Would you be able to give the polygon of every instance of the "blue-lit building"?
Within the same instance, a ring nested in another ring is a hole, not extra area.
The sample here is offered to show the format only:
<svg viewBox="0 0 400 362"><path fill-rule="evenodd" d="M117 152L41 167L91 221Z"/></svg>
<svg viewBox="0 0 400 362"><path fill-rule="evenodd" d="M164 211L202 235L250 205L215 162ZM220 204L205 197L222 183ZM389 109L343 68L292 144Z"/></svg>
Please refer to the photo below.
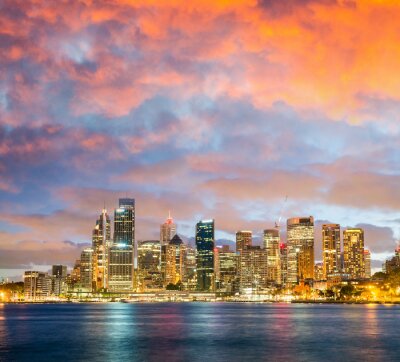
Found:
<svg viewBox="0 0 400 362"><path fill-rule="evenodd" d="M108 282L110 291L121 292L127 292L132 291L133 287L134 250L135 246L135 200L130 198L119 199L119 207L114 210L114 233L113 244L110 249L109 254L109 261L108 270L109 278Z"/></svg>
<svg viewBox="0 0 400 362"><path fill-rule="evenodd" d="M196 245L197 253L196 262L197 284L197 289L200 291L213 291L214 287L214 248L215 244L214 231L214 220L202 220L196 224Z"/></svg>

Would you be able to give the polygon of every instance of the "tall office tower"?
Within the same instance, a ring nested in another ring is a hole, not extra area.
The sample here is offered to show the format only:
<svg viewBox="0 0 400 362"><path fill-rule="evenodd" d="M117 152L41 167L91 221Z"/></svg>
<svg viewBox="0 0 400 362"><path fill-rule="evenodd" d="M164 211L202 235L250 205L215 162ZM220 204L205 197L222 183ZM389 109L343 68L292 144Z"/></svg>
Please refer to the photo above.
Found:
<svg viewBox="0 0 400 362"><path fill-rule="evenodd" d="M364 263L365 271L364 276L366 279L370 279L371 277L371 255L369 250L368 249L364 249Z"/></svg>
<svg viewBox="0 0 400 362"><path fill-rule="evenodd" d="M235 292L236 289L237 277L238 255L233 251L231 251L228 245L224 245L221 247L216 247L214 252L215 260L215 269L216 289L218 292L231 293Z"/></svg>
<svg viewBox="0 0 400 362"><path fill-rule="evenodd" d="M280 237L279 230L275 228L276 229L268 229L264 230L264 236L263 238L264 248L267 252L267 275L268 283L275 285L281 285L281 269L280 246Z"/></svg>
<svg viewBox="0 0 400 362"><path fill-rule="evenodd" d="M202 291L213 291L214 277L214 220L202 220L196 224L196 243L197 255L196 260L197 270L196 268L197 276L197 290Z"/></svg>
<svg viewBox="0 0 400 362"><path fill-rule="evenodd" d="M322 238L323 260L323 279L327 280L329 275L335 274L341 272L341 252L340 229L340 224L322 224Z"/></svg>
<svg viewBox="0 0 400 362"><path fill-rule="evenodd" d="M81 252L80 267L80 282L82 287L90 291L94 290L93 289L93 249L91 248L86 248Z"/></svg>
<svg viewBox="0 0 400 362"><path fill-rule="evenodd" d="M287 282L287 244L283 243L281 243L280 246L280 250L281 270L281 284L284 286L286 286Z"/></svg>
<svg viewBox="0 0 400 362"><path fill-rule="evenodd" d="M186 247L180 237L176 233L166 247L166 258L165 269L165 285L172 284L182 283L186 275L185 271L186 259Z"/></svg>
<svg viewBox="0 0 400 362"><path fill-rule="evenodd" d="M37 271L24 271L24 292L25 300L29 300L32 301L44 299L50 296L51 293L52 283L51 277L46 273L41 272Z"/></svg>
<svg viewBox="0 0 400 362"><path fill-rule="evenodd" d="M133 274L134 262L135 240L135 200L130 198L119 199L119 208L115 209L114 214L114 236L112 245L109 250L108 281L108 287L110 291L119 292L128 292L133 290Z"/></svg>
<svg viewBox="0 0 400 362"><path fill-rule="evenodd" d="M114 214L114 244L121 245L125 245L134 246L135 236L135 200L130 198L120 198L119 201L119 208L115 209Z"/></svg>
<svg viewBox="0 0 400 362"><path fill-rule="evenodd" d="M303 217L291 218L287 220L287 242L288 264L288 283L293 285L299 283L300 280L309 279L313 279L314 273L314 220L312 216L308 217Z"/></svg>
<svg viewBox="0 0 400 362"><path fill-rule="evenodd" d="M59 296L63 292L66 281L67 273L67 266L59 265L53 265L52 268L52 293L57 296Z"/></svg>
<svg viewBox="0 0 400 362"><path fill-rule="evenodd" d="M174 222L169 212L169 215L165 222L160 226L160 241L161 245L167 245L176 233L177 229L176 225Z"/></svg>
<svg viewBox="0 0 400 362"><path fill-rule="evenodd" d="M252 232L250 231L238 231L236 234L236 252L240 253L245 247L253 245L252 244Z"/></svg>
<svg viewBox="0 0 400 362"><path fill-rule="evenodd" d="M263 249L259 246L246 246L241 252L239 256L239 284L241 293L257 293L268 286L267 265L267 250Z"/></svg>
<svg viewBox="0 0 400 362"><path fill-rule="evenodd" d="M161 289L163 283L160 266L161 253L160 244L160 240L148 240L144 241L138 241L138 291L143 292Z"/></svg>
<svg viewBox="0 0 400 362"><path fill-rule="evenodd" d="M96 225L92 232L93 263L93 274L95 289L96 290L104 289L105 291L108 287L108 253L111 246L111 226L110 219L107 213L106 209L103 209L101 214L96 221Z"/></svg>
<svg viewBox="0 0 400 362"><path fill-rule="evenodd" d="M188 245L186 247L186 259L185 272L186 274L183 283L183 287L185 290L194 291L197 289L197 275L196 271L197 253L196 249Z"/></svg>
<svg viewBox="0 0 400 362"><path fill-rule="evenodd" d="M344 272L348 278L353 279L359 279L364 278L365 269L364 268L364 233L363 229L359 228L351 228L343 231L343 252Z"/></svg>

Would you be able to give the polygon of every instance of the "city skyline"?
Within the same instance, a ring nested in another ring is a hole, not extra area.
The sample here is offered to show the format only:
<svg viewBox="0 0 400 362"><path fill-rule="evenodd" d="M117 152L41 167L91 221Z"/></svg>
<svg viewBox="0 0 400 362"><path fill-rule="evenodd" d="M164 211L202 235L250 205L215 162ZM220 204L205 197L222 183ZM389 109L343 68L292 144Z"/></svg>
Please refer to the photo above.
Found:
<svg viewBox="0 0 400 362"><path fill-rule="evenodd" d="M107 208L111 217L115 201L128 195L136 199L135 240L154 240L160 237L160 225L171 211L182 238L194 238L194 224L204 218L216 218L216 240L234 240L237 230L253 230L253 241L262 246L263 232L282 218L314 215L314 228L319 231L323 224L338 223L343 228L362 228L370 251L372 268L377 270L393 252L400 237L400 99L400 86L395 77L399 68L397 19L400 15L400 5L394 2L336 0L279 1L273 0L218 2L197 1L162 4L152 1L82 2L58 3L6 0L1 4L0 70L0 277L20 278L24 270L49 270L52 264L70 265L91 242L92 229L103 208ZM315 232L315 260L322 260L322 234Z"/></svg>

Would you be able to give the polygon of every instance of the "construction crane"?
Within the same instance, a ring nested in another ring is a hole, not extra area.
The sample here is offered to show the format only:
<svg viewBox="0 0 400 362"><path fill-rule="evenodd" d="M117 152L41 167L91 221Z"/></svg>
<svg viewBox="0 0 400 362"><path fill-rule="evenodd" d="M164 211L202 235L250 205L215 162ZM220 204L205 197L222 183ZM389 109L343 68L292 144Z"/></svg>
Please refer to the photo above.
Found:
<svg viewBox="0 0 400 362"><path fill-rule="evenodd" d="M286 204L288 199L288 197L286 194L284 202L280 211L280 212L279 216L278 221L275 222L275 229L280 230L280 225L283 213L285 209Z"/></svg>

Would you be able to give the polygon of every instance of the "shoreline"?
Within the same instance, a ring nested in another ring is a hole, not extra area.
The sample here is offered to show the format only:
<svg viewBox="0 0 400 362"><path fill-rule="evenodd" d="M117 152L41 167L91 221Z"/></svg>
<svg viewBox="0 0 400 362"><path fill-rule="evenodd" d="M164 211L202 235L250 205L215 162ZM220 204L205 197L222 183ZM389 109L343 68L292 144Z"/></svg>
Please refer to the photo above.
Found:
<svg viewBox="0 0 400 362"><path fill-rule="evenodd" d="M77 304L110 304L108 303L117 304L144 304L167 303L180 303L184 304L191 303L237 303L270 304L342 304L348 305L352 304L363 305L400 305L400 301L344 301L336 300L338 301L310 300L275 301L266 301L244 300L235 300L225 301L221 300L217 301L203 300L178 301L168 300L134 300L112 301L100 301L80 300L66 301L5 301L0 303L1 304Z"/></svg>

